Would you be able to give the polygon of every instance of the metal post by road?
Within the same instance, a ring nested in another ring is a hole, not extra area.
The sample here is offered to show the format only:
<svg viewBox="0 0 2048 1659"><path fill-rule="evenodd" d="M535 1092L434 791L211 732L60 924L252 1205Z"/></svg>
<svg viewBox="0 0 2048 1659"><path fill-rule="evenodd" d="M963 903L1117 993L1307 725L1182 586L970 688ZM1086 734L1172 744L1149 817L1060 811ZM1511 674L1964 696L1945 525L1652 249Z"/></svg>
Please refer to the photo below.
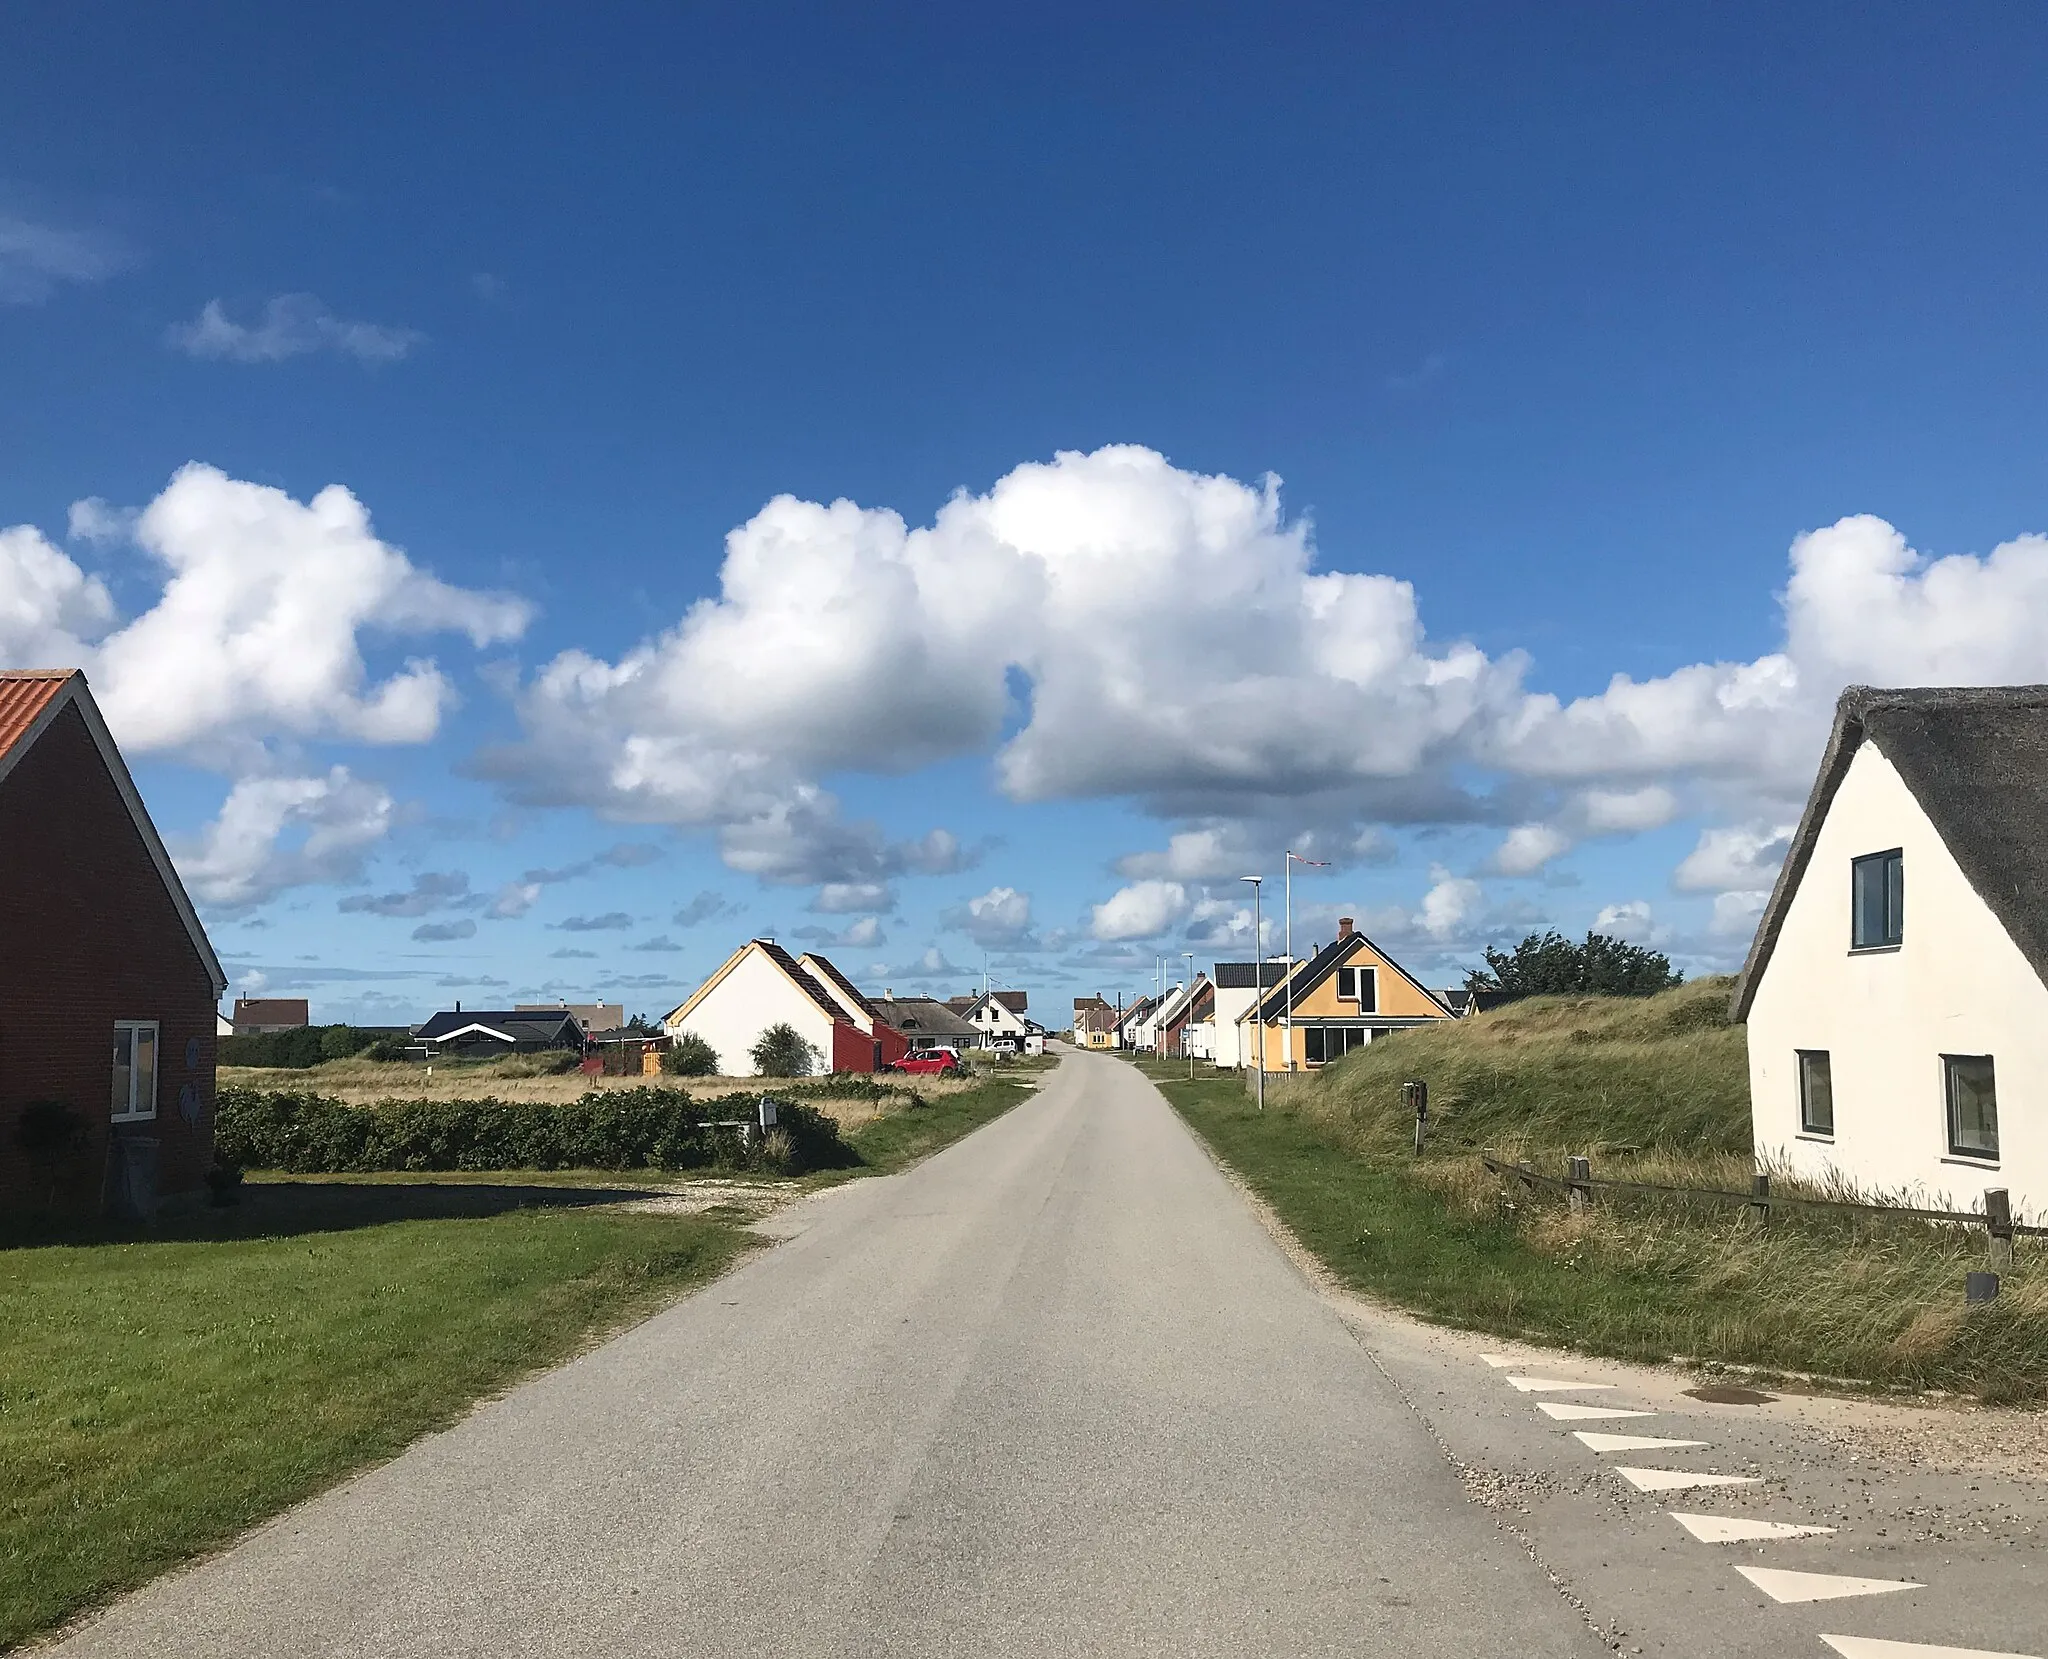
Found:
<svg viewBox="0 0 2048 1659"><path fill-rule="evenodd" d="M1264 964L1261 914L1262 876L1254 875L1241 878L1254 886L1254 969L1255 987L1254 1013L1258 1029L1257 1056L1257 1107L1261 1112L1264 1107L1264 1081L1266 1069L1265 1034L1266 1023L1263 1017L1263 968Z"/></svg>
<svg viewBox="0 0 2048 1659"><path fill-rule="evenodd" d="M1195 1073L1195 1059L1189 1038L1194 997L1192 989L1193 973L1193 952L1185 952L1187 979L1187 1004L1183 1012L1181 1027L1183 1048L1187 1055L1189 1066L1189 1079L1193 1081Z"/></svg>

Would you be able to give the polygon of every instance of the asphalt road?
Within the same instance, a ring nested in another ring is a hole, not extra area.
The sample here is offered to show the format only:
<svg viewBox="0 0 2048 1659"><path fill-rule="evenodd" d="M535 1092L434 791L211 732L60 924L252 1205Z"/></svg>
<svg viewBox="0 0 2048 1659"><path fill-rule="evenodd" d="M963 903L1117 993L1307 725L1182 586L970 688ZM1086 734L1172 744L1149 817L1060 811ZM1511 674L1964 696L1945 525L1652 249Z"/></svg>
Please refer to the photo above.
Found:
<svg viewBox="0 0 2048 1659"><path fill-rule="evenodd" d="M142 1590L60 1645L64 1655L368 1656L477 1655L1207 1655L1592 1656L1603 1647L1523 1547L1469 1501L1430 1432L1356 1336L1286 1260L1149 1084L1122 1061L1074 1056L1031 1102L904 1176L849 1184L801 1206L796 1236L624 1337L516 1391L382 1468L283 1518L217 1559Z"/></svg>

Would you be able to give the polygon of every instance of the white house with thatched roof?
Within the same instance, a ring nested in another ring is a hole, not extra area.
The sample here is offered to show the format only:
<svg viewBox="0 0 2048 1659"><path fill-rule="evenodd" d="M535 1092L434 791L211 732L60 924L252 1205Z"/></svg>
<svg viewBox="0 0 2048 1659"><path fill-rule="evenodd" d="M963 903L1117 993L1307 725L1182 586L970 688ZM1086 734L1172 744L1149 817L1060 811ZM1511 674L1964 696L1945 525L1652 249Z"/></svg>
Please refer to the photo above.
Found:
<svg viewBox="0 0 2048 1659"><path fill-rule="evenodd" d="M1845 691L1821 768L1734 994L1733 1014L1747 1023L1754 1147L1759 1158L1814 1180L1835 1175L1865 1192L1927 1207L1980 1210L1986 1188L2006 1188L2015 1214L2048 1214L2048 686Z"/></svg>

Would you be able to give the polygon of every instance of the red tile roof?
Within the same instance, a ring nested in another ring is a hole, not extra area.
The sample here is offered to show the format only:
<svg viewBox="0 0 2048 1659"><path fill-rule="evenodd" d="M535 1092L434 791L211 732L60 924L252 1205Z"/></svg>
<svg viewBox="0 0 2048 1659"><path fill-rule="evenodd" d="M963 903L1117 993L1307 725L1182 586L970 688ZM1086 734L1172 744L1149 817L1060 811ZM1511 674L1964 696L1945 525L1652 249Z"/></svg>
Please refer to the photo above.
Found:
<svg viewBox="0 0 2048 1659"><path fill-rule="evenodd" d="M0 759L4 757L28 732L74 676L75 670L36 672L0 672Z"/></svg>

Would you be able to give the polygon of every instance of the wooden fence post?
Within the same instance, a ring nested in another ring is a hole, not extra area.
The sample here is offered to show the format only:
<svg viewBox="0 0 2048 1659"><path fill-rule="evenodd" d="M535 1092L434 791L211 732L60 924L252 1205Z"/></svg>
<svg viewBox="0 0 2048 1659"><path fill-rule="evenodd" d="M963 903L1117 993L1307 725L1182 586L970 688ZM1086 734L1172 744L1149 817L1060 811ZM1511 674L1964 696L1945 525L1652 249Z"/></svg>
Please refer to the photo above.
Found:
<svg viewBox="0 0 2048 1659"><path fill-rule="evenodd" d="M1992 1188L1985 1191L1985 1212L1989 1241L1989 1260L1992 1268L2009 1270L2013 1264L2013 1227L2008 1189Z"/></svg>
<svg viewBox="0 0 2048 1659"><path fill-rule="evenodd" d="M1751 1219L1758 1225L1767 1224L1770 1210L1770 1179L1767 1173L1754 1174L1752 1181L1752 1196L1748 1207Z"/></svg>
<svg viewBox="0 0 2048 1659"><path fill-rule="evenodd" d="M1592 1201L1592 1189L1590 1183L1590 1159L1579 1154L1567 1157L1566 1189L1569 1208L1575 1212L1583 1211Z"/></svg>

